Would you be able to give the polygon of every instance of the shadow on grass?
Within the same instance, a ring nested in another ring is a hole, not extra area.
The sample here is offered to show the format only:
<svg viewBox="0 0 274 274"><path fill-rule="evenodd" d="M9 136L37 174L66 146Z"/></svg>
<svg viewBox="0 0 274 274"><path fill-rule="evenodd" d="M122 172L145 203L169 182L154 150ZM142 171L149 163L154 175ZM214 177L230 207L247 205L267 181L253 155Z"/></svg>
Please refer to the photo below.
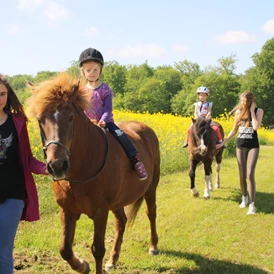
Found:
<svg viewBox="0 0 274 274"><path fill-rule="evenodd" d="M226 274L264 274L268 273L267 271L260 269L250 265L233 263L228 261L210 259L195 253L190 253L174 251L163 251L160 253L170 256L184 259L194 261L197 267L194 269L183 268L173 269L174 273L187 274L198 273L202 273L221 274L219 273ZM164 271L169 271L170 274L170 269L161 269L161 274L163 270Z"/></svg>
<svg viewBox="0 0 274 274"><path fill-rule="evenodd" d="M274 206L273 202L274 198L274 193L268 193L260 192L256 192L256 197L255 204L257 211L257 212L261 212L267 214L274 214Z"/></svg>
<svg viewBox="0 0 274 274"><path fill-rule="evenodd" d="M259 213L259 212L267 214L274 214L274 202L273 204L274 197L274 193L256 192L256 198L255 202L256 212ZM214 197L214 200L222 200L231 201L240 204L242 196L239 190L232 190L232 195L226 198L216 197Z"/></svg>

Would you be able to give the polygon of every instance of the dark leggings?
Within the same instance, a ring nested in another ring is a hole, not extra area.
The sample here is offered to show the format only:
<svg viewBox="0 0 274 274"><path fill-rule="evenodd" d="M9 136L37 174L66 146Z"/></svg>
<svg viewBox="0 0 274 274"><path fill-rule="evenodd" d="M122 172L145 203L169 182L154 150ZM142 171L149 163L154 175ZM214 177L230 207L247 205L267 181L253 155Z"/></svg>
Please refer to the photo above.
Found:
<svg viewBox="0 0 274 274"><path fill-rule="evenodd" d="M137 155L137 151L133 144L127 135L127 134L122 131L116 124L112 122L108 122L106 125L106 127L109 131L119 142L122 146L124 150L128 157L129 158L131 158Z"/></svg>
<svg viewBox="0 0 274 274"><path fill-rule="evenodd" d="M240 185L242 193L243 196L247 196L247 178L249 182L249 191L248 189L250 203L255 202L256 189L255 176L255 169L259 154L259 148L237 148L236 151L237 158L239 171L240 181Z"/></svg>

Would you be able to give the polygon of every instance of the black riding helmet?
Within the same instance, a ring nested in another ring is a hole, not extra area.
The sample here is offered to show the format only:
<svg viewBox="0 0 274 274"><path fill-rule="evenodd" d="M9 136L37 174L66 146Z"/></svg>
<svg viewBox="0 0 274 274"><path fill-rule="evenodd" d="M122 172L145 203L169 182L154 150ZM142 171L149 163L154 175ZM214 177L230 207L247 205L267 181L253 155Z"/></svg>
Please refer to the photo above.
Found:
<svg viewBox="0 0 274 274"><path fill-rule="evenodd" d="M80 54L79 59L80 67L82 67L83 63L90 61L92 61L99 62L103 67L104 63L104 60L102 54L97 50L93 48L87 48Z"/></svg>

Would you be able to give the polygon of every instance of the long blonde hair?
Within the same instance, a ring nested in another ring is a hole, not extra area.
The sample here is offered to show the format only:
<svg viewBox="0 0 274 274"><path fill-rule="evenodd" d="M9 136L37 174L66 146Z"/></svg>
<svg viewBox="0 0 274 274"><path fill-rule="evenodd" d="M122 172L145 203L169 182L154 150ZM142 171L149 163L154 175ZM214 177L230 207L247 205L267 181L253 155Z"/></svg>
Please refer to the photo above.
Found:
<svg viewBox="0 0 274 274"><path fill-rule="evenodd" d="M233 110L230 112L234 113L237 111L238 111L237 115L235 118L238 125L240 125L243 120L245 122L245 126L248 127L250 124L251 117L250 108L252 104L254 101L254 94L250 91L246 91L242 93L241 93L239 97L240 102L239 102L237 106L235 106ZM246 104L244 105L241 104L241 99L244 98L246 99Z"/></svg>

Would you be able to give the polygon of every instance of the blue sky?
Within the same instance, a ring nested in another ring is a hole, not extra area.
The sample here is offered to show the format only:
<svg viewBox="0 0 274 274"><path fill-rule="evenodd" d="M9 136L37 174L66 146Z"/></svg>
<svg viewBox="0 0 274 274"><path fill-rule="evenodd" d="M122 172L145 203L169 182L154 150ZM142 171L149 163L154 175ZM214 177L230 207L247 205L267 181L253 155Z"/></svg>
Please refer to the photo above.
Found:
<svg viewBox="0 0 274 274"><path fill-rule="evenodd" d="M143 64L146 60L150 66L170 65L185 60L198 63L202 69L209 65L216 66L219 58L230 56L235 53L238 60L236 73L242 73L253 65L251 58L253 54L261 51L263 45L274 36L274 1L264 0L232 0L228 1L212 0L171 0L167 1L161 0L97 0L11 0L1 2L0 25L1 29L0 44L0 73L12 76L19 74L30 74L34 76L40 71L46 70L55 71L61 71L69 67L72 61L78 60L81 51L88 47L94 47L101 51L106 61L116 60L120 64L126 65Z"/></svg>

